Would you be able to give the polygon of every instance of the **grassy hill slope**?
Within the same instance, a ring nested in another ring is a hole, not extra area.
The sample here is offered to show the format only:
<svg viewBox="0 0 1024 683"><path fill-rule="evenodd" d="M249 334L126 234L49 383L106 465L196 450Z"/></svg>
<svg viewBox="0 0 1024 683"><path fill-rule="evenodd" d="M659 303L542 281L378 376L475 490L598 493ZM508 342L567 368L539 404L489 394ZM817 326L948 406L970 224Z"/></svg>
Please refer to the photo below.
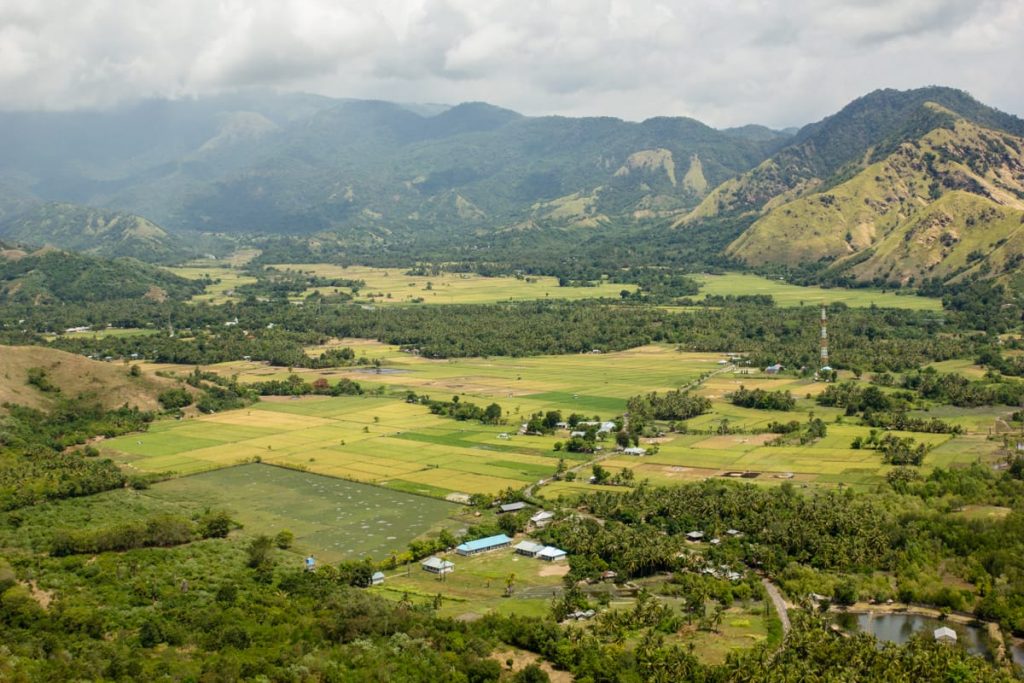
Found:
<svg viewBox="0 0 1024 683"><path fill-rule="evenodd" d="M924 107L939 117L940 125L917 138L903 141L886 156L845 179L813 192L785 191L763 206L763 214L726 249L728 254L750 265L778 264L793 267L809 263L831 264L825 272L833 276L843 274L857 281L909 285L930 277L949 281L969 269L984 275L1000 276L1019 266L1021 220L1024 215L1024 138L978 125L933 102Z"/></svg>
<svg viewBox="0 0 1024 683"><path fill-rule="evenodd" d="M79 355L53 349L31 346L0 346L0 404L11 403L43 409L53 404L57 396L76 397L83 394L98 401L106 408L116 408L126 403L144 410L154 410L160 408L156 398L161 391L177 385L173 381L146 374L134 378L123 364L94 361ZM45 371L45 378L61 391L44 391L27 381L31 368L40 368Z"/></svg>

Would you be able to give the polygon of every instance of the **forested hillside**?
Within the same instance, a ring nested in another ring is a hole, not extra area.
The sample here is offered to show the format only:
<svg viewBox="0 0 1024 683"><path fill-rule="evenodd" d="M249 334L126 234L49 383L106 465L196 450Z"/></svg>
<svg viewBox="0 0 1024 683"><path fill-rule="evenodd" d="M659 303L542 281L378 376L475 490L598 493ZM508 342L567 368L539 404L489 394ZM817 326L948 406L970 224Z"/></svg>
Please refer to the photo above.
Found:
<svg viewBox="0 0 1024 683"><path fill-rule="evenodd" d="M478 102L425 111L392 103L264 94L150 103L104 113L0 114L0 142L7 151L0 165L0 179L6 178L17 196L101 206L137 213L172 231L194 230L304 234L325 230L372 233L382 240L400 234L459 231L540 224L592 226L612 220L669 216L696 205L709 188L757 164L788 137L759 127L720 132L689 118L656 118L637 124L610 118L529 117Z"/></svg>
<svg viewBox="0 0 1024 683"><path fill-rule="evenodd" d="M178 260L190 252L180 241L150 221L140 216L64 203L53 202L40 204L34 203L28 208L0 220L0 237L16 242L37 246L51 245L60 248L109 257L131 257L152 262Z"/></svg>
<svg viewBox="0 0 1024 683"><path fill-rule="evenodd" d="M18 303L39 304L49 302L86 302L120 300L143 300L185 299L204 290L205 283L200 280L187 280L160 268L132 259L106 259L50 249L43 249L30 253L12 249L0 252L0 303Z"/></svg>

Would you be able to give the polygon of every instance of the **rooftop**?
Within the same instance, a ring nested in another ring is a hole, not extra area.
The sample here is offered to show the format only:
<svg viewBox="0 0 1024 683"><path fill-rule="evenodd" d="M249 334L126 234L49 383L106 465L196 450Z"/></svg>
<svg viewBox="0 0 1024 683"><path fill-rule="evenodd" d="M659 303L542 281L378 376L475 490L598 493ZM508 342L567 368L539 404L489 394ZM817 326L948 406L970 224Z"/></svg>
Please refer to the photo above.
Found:
<svg viewBox="0 0 1024 683"><path fill-rule="evenodd" d="M467 551L471 552L497 546L511 543L512 539L504 534L497 535L466 542L457 546L456 550Z"/></svg>
<svg viewBox="0 0 1024 683"><path fill-rule="evenodd" d="M534 554L538 553L546 547L542 544L529 541L522 541L514 546L515 549Z"/></svg>

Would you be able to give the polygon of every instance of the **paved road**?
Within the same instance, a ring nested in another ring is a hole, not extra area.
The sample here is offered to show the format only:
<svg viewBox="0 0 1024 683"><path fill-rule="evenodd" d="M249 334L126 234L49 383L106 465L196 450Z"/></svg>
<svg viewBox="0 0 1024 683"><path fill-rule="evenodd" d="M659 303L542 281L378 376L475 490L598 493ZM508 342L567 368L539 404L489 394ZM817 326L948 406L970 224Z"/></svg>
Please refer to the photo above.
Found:
<svg viewBox="0 0 1024 683"><path fill-rule="evenodd" d="M773 604L782 624L784 636L788 635L791 629L791 625L786 604L778 588L770 581L766 578L762 578L762 582L770 599Z"/></svg>

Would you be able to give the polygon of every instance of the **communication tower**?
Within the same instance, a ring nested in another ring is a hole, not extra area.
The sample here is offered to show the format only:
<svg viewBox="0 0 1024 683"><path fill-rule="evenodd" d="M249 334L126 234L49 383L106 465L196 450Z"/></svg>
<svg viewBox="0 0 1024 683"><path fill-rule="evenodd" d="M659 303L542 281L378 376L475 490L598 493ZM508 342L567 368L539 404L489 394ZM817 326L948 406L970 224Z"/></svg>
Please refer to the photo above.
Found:
<svg viewBox="0 0 1024 683"><path fill-rule="evenodd" d="M821 309L820 330L820 366L822 369L829 367L828 348L827 317L827 310L824 304Z"/></svg>

